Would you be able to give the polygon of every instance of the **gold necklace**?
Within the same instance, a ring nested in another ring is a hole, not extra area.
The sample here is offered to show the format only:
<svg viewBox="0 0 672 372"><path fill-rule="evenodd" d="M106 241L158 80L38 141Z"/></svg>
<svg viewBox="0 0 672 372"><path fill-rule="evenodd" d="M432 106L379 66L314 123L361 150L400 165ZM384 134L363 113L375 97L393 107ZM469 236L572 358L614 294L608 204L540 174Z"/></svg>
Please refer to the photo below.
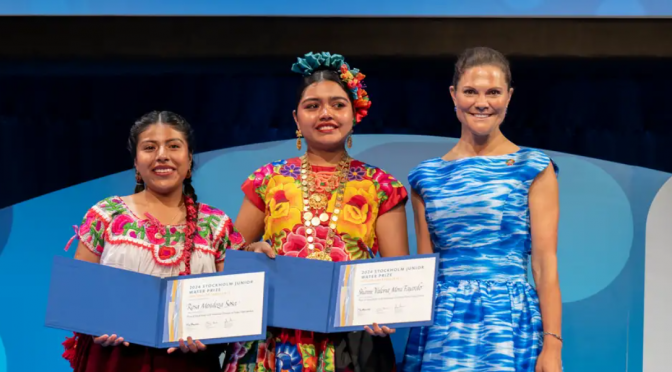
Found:
<svg viewBox="0 0 672 372"><path fill-rule="evenodd" d="M329 199L329 194L332 190L325 189L326 194L316 192L315 178L313 174L312 169L305 154L301 158L302 162L301 169L301 180L303 196L304 210L302 214L308 248L312 252L308 254L307 258L328 261L332 261L330 253L334 241L337 224L342 205L344 190L347 182L350 169L351 160L346 151L336 170L335 175L338 180L338 185L336 189L336 199L333 211L331 217L327 211ZM330 220L324 250L320 251L315 251L316 227Z"/></svg>
<svg viewBox="0 0 672 372"><path fill-rule="evenodd" d="M155 222L160 224L160 225L156 227L159 228L163 226L168 225L170 226L181 213L183 204L182 202L178 206L178 210L177 212L171 219L167 224L163 224L154 217L148 212L145 214L151 216L150 220L154 220ZM163 233L166 231L159 231L155 234L154 238L159 239L163 238ZM146 193L145 195L145 204L149 206L148 199L147 201Z"/></svg>

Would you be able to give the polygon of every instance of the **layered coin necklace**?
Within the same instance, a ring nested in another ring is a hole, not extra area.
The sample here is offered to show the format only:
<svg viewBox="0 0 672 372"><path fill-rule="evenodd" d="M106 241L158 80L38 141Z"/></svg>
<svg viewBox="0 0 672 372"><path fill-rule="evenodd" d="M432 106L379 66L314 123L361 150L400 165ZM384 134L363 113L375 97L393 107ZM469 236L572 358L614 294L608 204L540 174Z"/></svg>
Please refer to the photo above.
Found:
<svg viewBox="0 0 672 372"><path fill-rule="evenodd" d="M305 153L301 158L301 180L304 209L302 217L305 228L305 234L309 251L307 258L327 261L331 261L330 252L334 242L337 224L342 206L344 191L349 175L351 160L346 151L331 178L327 180L319 180L313 171ZM328 230L323 251L316 251L315 246L317 234L316 227L328 221ZM334 209L331 215L327 212L328 205L335 187L335 200Z"/></svg>

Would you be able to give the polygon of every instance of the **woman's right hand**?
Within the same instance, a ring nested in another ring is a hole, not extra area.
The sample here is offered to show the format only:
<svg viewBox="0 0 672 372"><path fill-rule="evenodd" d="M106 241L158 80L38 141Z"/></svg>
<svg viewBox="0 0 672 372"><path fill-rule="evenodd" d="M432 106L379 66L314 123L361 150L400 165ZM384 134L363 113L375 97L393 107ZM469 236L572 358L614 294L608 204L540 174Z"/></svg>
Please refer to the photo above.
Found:
<svg viewBox="0 0 672 372"><path fill-rule="evenodd" d="M247 250L259 253L263 253L265 254L270 258L274 258L276 257L276 253L274 249L266 242L262 241L263 242L258 242L252 243L248 246Z"/></svg>
<svg viewBox="0 0 672 372"><path fill-rule="evenodd" d="M107 334L98 337L94 337L94 343L100 345L104 347L111 346L117 346L123 343L124 346L129 346L129 343L124 341L123 337L117 337L117 335L113 334L112 336L108 336Z"/></svg>

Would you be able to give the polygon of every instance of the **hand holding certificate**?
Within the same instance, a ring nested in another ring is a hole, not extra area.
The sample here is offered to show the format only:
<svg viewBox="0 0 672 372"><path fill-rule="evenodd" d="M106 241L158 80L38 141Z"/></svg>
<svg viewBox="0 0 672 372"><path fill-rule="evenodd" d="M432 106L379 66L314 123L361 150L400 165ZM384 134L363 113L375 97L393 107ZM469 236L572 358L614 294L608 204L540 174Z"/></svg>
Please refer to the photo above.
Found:
<svg viewBox="0 0 672 372"><path fill-rule="evenodd" d="M169 281L166 296L167 311L166 326L164 333L164 342L180 341L180 349L184 352L204 350L206 346L199 341L193 341L192 337L196 339L208 339L217 338L224 332L230 337L243 335L250 331L254 333L262 333L262 317L259 317L256 310L263 309L263 297L254 294L263 293L264 273L252 273L247 275L219 276L215 276L180 280L176 279ZM170 348L167 352L172 353L177 348ZM182 342L187 337L187 343Z"/></svg>
<svg viewBox="0 0 672 372"><path fill-rule="evenodd" d="M57 256L53 266L46 320L47 326L95 336L115 334L102 342L118 344L119 337L112 341L118 333L127 342L158 348L179 346L184 351L195 351L204 349L206 344L264 339L266 333L265 312L268 296L265 272L250 272L233 275L209 274L165 279ZM99 305L112 302L120 305L112 308ZM79 288L73 292L71 285L75 281Z"/></svg>
<svg viewBox="0 0 672 372"><path fill-rule="evenodd" d="M434 281L436 270L436 259L432 257L422 257L346 264L339 267L339 285L337 295L338 302L334 318L334 327L367 326L372 334L383 335L388 333L377 324L397 324L401 325L423 321L432 320L434 297ZM369 328L373 324L373 329Z"/></svg>
<svg viewBox="0 0 672 372"><path fill-rule="evenodd" d="M197 339L208 339L219 338L224 334L228 337L235 337L250 334L259 334L263 332L262 325L262 317L258 315L263 307L263 296L259 296L264 290L264 272L226 276L223 275L189 279L174 279L167 282L166 301L166 316L163 337L163 342L175 342L188 336Z"/></svg>

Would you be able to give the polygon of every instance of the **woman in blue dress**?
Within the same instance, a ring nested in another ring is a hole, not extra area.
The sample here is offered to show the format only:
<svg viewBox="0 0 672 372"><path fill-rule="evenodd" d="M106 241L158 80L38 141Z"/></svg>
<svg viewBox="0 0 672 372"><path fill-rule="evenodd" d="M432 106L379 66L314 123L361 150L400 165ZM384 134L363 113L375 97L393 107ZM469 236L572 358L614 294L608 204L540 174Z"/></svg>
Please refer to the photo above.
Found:
<svg viewBox="0 0 672 372"><path fill-rule="evenodd" d="M451 94L462 129L459 142L444 157L425 160L409 173L419 253L441 253L434 326L411 329L402 370L408 372L470 371L561 372L561 298L557 268L557 231L559 216L557 168L547 155L537 150L520 148L506 138L499 129L512 95L510 64L502 54L489 48L474 48L464 52L456 64ZM527 267L530 256L536 290L527 282Z"/></svg>

